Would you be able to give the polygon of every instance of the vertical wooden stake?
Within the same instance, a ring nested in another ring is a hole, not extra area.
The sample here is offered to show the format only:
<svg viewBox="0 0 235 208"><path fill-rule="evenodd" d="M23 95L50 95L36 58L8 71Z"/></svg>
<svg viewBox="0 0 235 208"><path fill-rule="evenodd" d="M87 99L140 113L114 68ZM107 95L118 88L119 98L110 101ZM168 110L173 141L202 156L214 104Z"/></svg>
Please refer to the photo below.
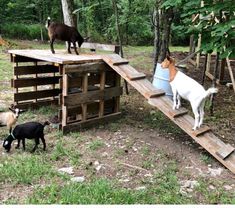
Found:
<svg viewBox="0 0 235 208"><path fill-rule="evenodd" d="M105 85L106 73L105 71L101 71L100 80L100 90L104 90L105 89ZM99 116L100 118L104 116L104 100L100 100L99 105Z"/></svg>
<svg viewBox="0 0 235 208"><path fill-rule="evenodd" d="M86 73L83 77L82 85L82 89L83 93L87 93L88 89L88 73ZM88 120L87 119L87 104L82 104L82 121Z"/></svg>

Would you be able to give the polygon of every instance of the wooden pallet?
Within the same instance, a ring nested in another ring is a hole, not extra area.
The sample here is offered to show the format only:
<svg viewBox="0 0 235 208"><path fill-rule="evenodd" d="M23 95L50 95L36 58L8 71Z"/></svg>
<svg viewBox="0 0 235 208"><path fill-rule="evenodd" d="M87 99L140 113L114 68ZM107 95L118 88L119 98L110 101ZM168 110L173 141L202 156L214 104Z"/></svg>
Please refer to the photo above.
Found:
<svg viewBox="0 0 235 208"><path fill-rule="evenodd" d="M153 85L143 76L139 76L139 79L131 79L133 75L141 74L128 64L116 65L116 61L121 62L121 57L105 55L103 57L104 61L118 73L130 84L147 99L149 104L157 108L176 124L191 137L204 148L220 162L231 171L235 174L235 155L234 148L230 145L223 142L213 134L211 130L208 126L204 126L198 130L194 131L192 129L194 122L194 118L187 114L187 110L181 107L180 110L172 110L173 103L171 99L164 95L164 91L155 89Z"/></svg>

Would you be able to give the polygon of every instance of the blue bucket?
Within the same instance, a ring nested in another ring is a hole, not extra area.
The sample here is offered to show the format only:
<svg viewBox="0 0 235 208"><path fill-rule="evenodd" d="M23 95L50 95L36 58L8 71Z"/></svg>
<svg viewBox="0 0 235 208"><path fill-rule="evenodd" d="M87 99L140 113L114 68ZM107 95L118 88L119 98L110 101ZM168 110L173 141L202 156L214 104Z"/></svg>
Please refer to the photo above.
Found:
<svg viewBox="0 0 235 208"><path fill-rule="evenodd" d="M154 76L153 83L152 83L156 88L161 89L164 91L165 91L166 95L167 96L171 98L172 100L173 96L173 95L171 87L169 81L169 69L164 69L160 66L162 65L158 63L157 64Z"/></svg>

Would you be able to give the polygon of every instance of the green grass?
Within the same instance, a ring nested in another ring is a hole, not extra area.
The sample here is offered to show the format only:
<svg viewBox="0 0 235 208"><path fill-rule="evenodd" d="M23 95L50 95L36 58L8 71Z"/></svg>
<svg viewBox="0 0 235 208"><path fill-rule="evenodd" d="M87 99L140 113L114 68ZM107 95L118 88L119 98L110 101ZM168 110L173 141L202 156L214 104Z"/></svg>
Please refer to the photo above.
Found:
<svg viewBox="0 0 235 208"><path fill-rule="evenodd" d="M46 159L46 158L41 155L32 155L22 154L20 155L15 155L11 158L9 157L1 160L2 167L0 169L0 181L1 183L22 184L29 184L38 183L42 177L44 181L48 181L53 177L59 175L57 172L55 172L51 165Z"/></svg>
<svg viewBox="0 0 235 208"><path fill-rule="evenodd" d="M88 148L94 151L95 150L97 150L105 146L105 143L103 141L99 140L95 140L91 142L90 142L88 146Z"/></svg>

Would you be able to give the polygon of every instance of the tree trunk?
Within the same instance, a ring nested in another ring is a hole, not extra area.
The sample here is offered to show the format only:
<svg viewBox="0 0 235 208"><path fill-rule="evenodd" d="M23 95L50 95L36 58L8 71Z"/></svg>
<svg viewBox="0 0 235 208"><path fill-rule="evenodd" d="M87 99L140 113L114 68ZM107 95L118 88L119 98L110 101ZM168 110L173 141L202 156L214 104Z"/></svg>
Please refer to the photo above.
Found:
<svg viewBox="0 0 235 208"><path fill-rule="evenodd" d="M156 66L158 62L162 62L166 56L166 54L170 52L169 49L170 38L171 26L173 19L174 14L173 9L170 8L166 10L167 9L159 9L160 7L161 2L160 1L156 1L155 5L155 9L153 15L153 21L155 37L154 42L154 50L153 73L155 73Z"/></svg>
<svg viewBox="0 0 235 208"><path fill-rule="evenodd" d="M76 15L73 14L74 7L74 3L73 0L61 0L62 6L63 15L64 19L64 24L69 25L67 26L72 26L76 27L77 26L76 21Z"/></svg>
<svg viewBox="0 0 235 208"><path fill-rule="evenodd" d="M115 15L116 27L118 38L120 49L120 53L121 57L125 56L123 54L122 41L120 29L119 22L119 17L117 5L116 0L112 0L114 12Z"/></svg>

